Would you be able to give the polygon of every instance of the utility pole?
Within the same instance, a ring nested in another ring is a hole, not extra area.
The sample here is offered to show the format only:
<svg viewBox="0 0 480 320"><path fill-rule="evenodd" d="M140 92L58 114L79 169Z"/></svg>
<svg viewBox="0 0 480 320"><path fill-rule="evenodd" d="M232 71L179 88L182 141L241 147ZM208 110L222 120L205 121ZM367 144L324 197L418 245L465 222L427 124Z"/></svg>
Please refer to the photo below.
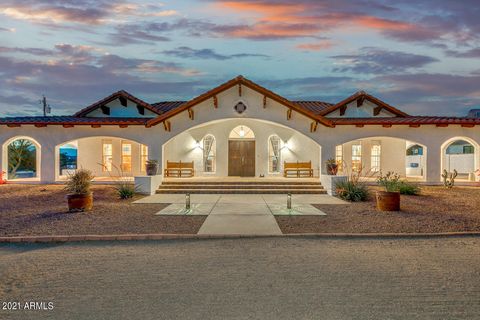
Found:
<svg viewBox="0 0 480 320"><path fill-rule="evenodd" d="M51 112L51 108L49 104L47 104L47 101L45 96L43 94L43 97L41 101L40 101L43 107L43 116L46 117L48 113L49 115Z"/></svg>

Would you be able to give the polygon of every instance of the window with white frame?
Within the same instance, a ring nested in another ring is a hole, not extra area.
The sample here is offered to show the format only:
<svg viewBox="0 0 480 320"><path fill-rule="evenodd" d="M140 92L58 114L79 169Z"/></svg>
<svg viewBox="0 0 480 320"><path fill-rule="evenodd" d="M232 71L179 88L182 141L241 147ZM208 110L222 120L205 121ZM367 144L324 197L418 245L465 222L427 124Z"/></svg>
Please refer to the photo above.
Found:
<svg viewBox="0 0 480 320"><path fill-rule="evenodd" d="M343 146L341 145L337 145L335 148L335 159L336 163L338 166L338 170L341 171L342 171L343 165Z"/></svg>
<svg viewBox="0 0 480 320"><path fill-rule="evenodd" d="M272 173L279 173L281 170L280 165L281 167L281 139L276 135L274 135L269 137L269 144L268 148L269 160L269 172Z"/></svg>
<svg viewBox="0 0 480 320"><path fill-rule="evenodd" d="M140 155L141 171L144 172L146 171L146 163L148 159L148 146L143 144L140 144Z"/></svg>
<svg viewBox="0 0 480 320"><path fill-rule="evenodd" d="M121 170L124 172L131 172L132 170L132 144L129 142L122 141L121 150Z"/></svg>
<svg viewBox="0 0 480 320"><path fill-rule="evenodd" d="M111 140L103 140L102 143L102 167L104 172L108 172L112 171L113 161L113 145Z"/></svg>
<svg viewBox="0 0 480 320"><path fill-rule="evenodd" d="M215 172L215 166L216 148L216 144L215 137L212 135L208 135L204 137L203 142L203 154L204 172Z"/></svg>
<svg viewBox="0 0 480 320"><path fill-rule="evenodd" d="M352 171L357 172L361 171L362 167L362 147L360 143L356 143L352 145Z"/></svg>
<svg viewBox="0 0 480 320"><path fill-rule="evenodd" d="M371 171L374 172L379 172L381 169L381 147L380 143L374 143L371 148Z"/></svg>

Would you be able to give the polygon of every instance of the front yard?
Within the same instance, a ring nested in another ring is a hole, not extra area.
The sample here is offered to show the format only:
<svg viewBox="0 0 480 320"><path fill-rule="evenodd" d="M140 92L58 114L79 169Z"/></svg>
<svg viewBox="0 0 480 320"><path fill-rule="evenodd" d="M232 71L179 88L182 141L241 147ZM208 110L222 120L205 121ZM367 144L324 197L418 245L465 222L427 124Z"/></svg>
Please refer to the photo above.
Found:
<svg viewBox="0 0 480 320"><path fill-rule="evenodd" d="M396 233L415 233L469 231L480 231L480 187L458 187L448 190L440 186L427 186L422 188L421 195L415 196L401 196L401 212L380 212L375 209L374 191L379 189L374 187L370 188L372 197L367 201L341 205L314 205L328 215L325 216L276 216L277 221L283 233L328 233L332 232L345 233L371 233L375 232Z"/></svg>
<svg viewBox="0 0 480 320"><path fill-rule="evenodd" d="M205 219L205 216L157 216L153 214L164 208L166 204L133 204L132 202L142 197L137 195L134 199L126 200L119 200L112 186L103 186L97 185L93 187L94 199L94 208L91 212L85 213L80 212L68 213L63 185L0 185L0 236L35 235L125 234L130 233L176 233L189 234L196 233Z"/></svg>

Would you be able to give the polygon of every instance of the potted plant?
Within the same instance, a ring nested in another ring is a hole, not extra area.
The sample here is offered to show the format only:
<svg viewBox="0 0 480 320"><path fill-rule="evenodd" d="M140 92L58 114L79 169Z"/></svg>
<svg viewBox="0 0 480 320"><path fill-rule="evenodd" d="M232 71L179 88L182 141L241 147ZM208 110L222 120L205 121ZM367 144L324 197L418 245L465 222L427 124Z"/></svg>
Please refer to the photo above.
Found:
<svg viewBox="0 0 480 320"><path fill-rule="evenodd" d="M376 197L377 209L381 211L400 211L400 194L399 190L400 184L400 176L393 172L388 172L383 176L381 172L377 180L377 183L384 188L384 191L376 191Z"/></svg>
<svg viewBox="0 0 480 320"><path fill-rule="evenodd" d="M335 159L331 158L326 161L326 168L328 175L337 175L338 169L338 165Z"/></svg>
<svg viewBox="0 0 480 320"><path fill-rule="evenodd" d="M90 171L85 169L79 169L73 174L69 175L65 188L67 192L68 207L70 212L77 211L90 211L93 206L93 194L90 189L91 187L91 182L94 177Z"/></svg>
<svg viewBox="0 0 480 320"><path fill-rule="evenodd" d="M147 160L146 163L146 173L148 176L152 176L157 174L158 170L158 161L156 160Z"/></svg>

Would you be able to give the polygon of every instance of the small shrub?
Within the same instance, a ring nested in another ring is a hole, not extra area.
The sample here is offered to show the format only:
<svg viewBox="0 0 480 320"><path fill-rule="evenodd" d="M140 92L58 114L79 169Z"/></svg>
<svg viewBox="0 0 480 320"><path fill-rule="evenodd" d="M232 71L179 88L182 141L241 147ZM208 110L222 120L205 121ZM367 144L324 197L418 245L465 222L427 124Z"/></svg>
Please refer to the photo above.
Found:
<svg viewBox="0 0 480 320"><path fill-rule="evenodd" d="M357 183L351 180L349 181L344 181L338 182L336 186L336 190L338 197L344 200L353 202L366 201L369 195L369 191L366 185L361 183Z"/></svg>
<svg viewBox="0 0 480 320"><path fill-rule="evenodd" d="M383 187L384 188L386 192L397 192L399 191L399 187L401 183L400 180L400 175L396 173L390 171L383 175L380 171L380 174L377 180L378 185Z"/></svg>
<svg viewBox="0 0 480 320"><path fill-rule="evenodd" d="M401 181L399 185L398 192L399 190L400 194L407 195L417 195L419 194L421 190L419 186L410 182L406 181Z"/></svg>
<svg viewBox="0 0 480 320"><path fill-rule="evenodd" d="M115 188L120 199L128 199L132 198L135 194L136 192L136 188L134 184L128 183L119 183L115 185Z"/></svg>
<svg viewBox="0 0 480 320"><path fill-rule="evenodd" d="M91 182L94 177L91 171L86 169L78 169L74 174L70 174L67 181L66 185L64 189L71 194L90 194Z"/></svg>

